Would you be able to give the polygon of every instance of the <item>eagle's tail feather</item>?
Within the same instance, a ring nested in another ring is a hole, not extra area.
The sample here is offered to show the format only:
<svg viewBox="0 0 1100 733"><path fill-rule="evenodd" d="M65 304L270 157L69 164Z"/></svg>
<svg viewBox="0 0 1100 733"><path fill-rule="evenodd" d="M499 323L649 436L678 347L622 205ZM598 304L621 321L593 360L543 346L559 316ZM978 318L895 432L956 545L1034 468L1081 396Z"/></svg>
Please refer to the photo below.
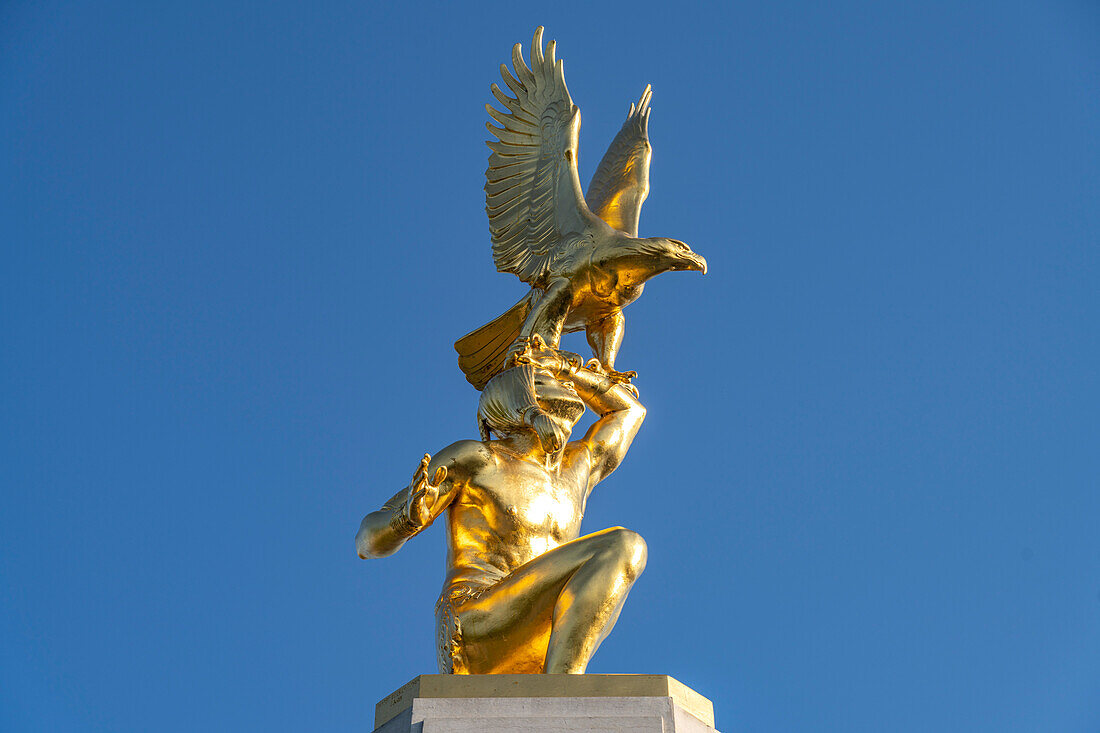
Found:
<svg viewBox="0 0 1100 733"><path fill-rule="evenodd" d="M530 309L530 293L504 313L494 320L457 340L454 346L459 355L458 362L467 379L476 389L481 390L489 380L504 368L507 353L512 345L519 336Z"/></svg>

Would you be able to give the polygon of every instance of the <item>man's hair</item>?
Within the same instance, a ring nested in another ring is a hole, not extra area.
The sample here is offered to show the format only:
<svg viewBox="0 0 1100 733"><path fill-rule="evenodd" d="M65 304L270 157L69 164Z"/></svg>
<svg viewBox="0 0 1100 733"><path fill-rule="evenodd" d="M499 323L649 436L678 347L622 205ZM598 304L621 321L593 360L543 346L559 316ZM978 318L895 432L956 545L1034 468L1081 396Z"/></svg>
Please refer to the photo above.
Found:
<svg viewBox="0 0 1100 733"><path fill-rule="evenodd" d="M528 363L505 370L493 377L485 386L480 397L477 414L479 431L483 441L489 441L491 432L502 438L513 433L518 429L527 427L524 421L524 412L532 407L538 407L534 386L534 368Z"/></svg>

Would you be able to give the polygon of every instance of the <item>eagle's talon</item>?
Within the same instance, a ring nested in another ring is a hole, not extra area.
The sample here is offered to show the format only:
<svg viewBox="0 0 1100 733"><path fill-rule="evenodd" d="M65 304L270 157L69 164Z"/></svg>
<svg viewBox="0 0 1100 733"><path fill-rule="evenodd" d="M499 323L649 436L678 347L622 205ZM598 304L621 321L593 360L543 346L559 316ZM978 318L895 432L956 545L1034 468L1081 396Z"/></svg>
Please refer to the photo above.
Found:
<svg viewBox="0 0 1100 733"><path fill-rule="evenodd" d="M585 363L587 369L607 377L612 381L619 384L629 385L632 379L637 377L637 371L617 371L608 367L602 362L594 358Z"/></svg>
<svg viewBox="0 0 1100 733"><path fill-rule="evenodd" d="M637 371L629 371L621 372L611 369L607 369L605 373L612 380L618 383L626 385L630 384L631 380L637 377Z"/></svg>

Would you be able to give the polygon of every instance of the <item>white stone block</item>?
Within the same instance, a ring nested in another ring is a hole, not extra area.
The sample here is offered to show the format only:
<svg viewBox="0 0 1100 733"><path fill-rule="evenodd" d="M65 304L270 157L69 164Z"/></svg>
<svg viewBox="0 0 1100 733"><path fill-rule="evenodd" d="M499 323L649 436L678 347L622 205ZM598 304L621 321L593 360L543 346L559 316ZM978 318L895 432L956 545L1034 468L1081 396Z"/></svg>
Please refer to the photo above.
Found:
<svg viewBox="0 0 1100 733"><path fill-rule="evenodd" d="M543 676L497 676L497 680L430 676L419 678L379 703L378 733L717 733L712 725L713 715L709 701L671 679L654 676L575 676L555 682ZM569 697L570 690L582 693Z"/></svg>

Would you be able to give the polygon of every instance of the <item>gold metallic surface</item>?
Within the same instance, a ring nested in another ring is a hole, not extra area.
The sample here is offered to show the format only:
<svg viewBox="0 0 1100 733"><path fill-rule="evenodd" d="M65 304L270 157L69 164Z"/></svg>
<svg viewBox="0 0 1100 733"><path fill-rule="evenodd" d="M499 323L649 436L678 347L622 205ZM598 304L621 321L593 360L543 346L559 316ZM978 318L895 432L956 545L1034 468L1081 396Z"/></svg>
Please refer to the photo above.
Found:
<svg viewBox="0 0 1100 733"><path fill-rule="evenodd" d="M378 728L411 706L414 699L465 698L649 697L666 697L709 727L714 727L713 705L710 700L672 677L662 675L590 674L583 675L420 675L378 702L376 706L374 726Z"/></svg>
<svg viewBox="0 0 1100 733"><path fill-rule="evenodd" d="M423 458L407 486L363 519L355 541L360 558L386 558L442 516L447 529L447 574L436 609L439 671L456 674L580 674L615 623L630 590L646 564L647 546L639 534L619 526L580 536L586 501L593 488L621 463L646 415L629 373L613 370L624 327L622 308L638 297L647 279L668 270L706 270L706 261L677 240L636 238L639 210L648 190L649 145L647 135L650 94L648 86L601 163L587 192L593 214L580 190L576 165L579 113L569 96L552 41L543 51L540 27L535 35L530 69L523 61L518 44L512 53L516 79L501 67L513 99L494 86L493 93L508 112L489 111L505 127L496 128L486 190L495 263L531 285L530 293L503 315L457 342L461 368L481 392L477 415L480 440L462 440ZM562 331L585 329L595 357L584 367L579 356L557 350ZM599 416L583 437L573 440L572 431L587 408Z"/></svg>
<svg viewBox="0 0 1100 733"><path fill-rule="evenodd" d="M488 144L491 150L485 190L494 261L499 271L513 273L531 286L531 292L502 316L456 341L460 367L477 390L506 366L516 341L538 334L549 346L558 347L562 333L585 330L598 370L626 383L635 373L615 371L614 363L626 327L622 309L640 296L647 280L661 273L676 270L706 271L706 261L681 241L661 237L637 238L640 209L648 193L651 150L648 135L651 89L647 86L598 166L586 195L581 192L577 164L580 113L565 85L562 62L555 59L555 42L551 40L543 50L541 26L532 40L530 67L524 60L518 43L512 50L513 74L503 64L500 71L511 96L493 84L490 91L506 112L487 105L488 114L501 126L486 125L499 140Z"/></svg>
<svg viewBox="0 0 1100 733"><path fill-rule="evenodd" d="M590 490L619 465L644 418L645 409L630 390L600 374L569 361L533 337L513 367L496 376L483 392L479 414L483 434L496 434L498 439L459 441L422 460L409 485L362 521L356 544L361 557L386 557L445 513L449 564L438 608L440 671L459 673L583 673L590 658L615 623L628 592L646 564L646 546L639 534L617 527L580 537L581 520ZM570 441L571 431L587 406L600 416L582 439Z"/></svg>

